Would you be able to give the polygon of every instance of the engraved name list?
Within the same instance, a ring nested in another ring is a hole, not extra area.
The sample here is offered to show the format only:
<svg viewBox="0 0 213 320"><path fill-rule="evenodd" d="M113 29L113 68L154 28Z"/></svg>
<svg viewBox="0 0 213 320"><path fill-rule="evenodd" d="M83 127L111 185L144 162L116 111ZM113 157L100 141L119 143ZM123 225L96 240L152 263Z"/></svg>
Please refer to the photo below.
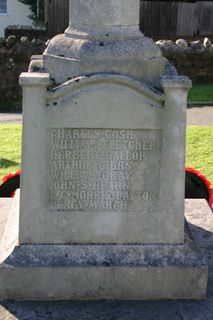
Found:
<svg viewBox="0 0 213 320"><path fill-rule="evenodd" d="M161 141L161 130L99 129L82 129L60 128L50 128L48 131L48 202L50 211L124 211L135 210L139 207L143 207L145 202L154 202L158 196L158 188L157 188L159 177Z"/></svg>

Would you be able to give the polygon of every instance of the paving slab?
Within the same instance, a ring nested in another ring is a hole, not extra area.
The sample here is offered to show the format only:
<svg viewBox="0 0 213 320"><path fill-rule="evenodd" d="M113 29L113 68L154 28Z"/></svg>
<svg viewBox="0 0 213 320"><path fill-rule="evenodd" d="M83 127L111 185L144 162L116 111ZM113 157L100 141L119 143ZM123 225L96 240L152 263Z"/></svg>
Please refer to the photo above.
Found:
<svg viewBox="0 0 213 320"><path fill-rule="evenodd" d="M20 113L0 113L0 123L11 123L9 122L17 123L21 123L22 121L22 114Z"/></svg>
<svg viewBox="0 0 213 320"><path fill-rule="evenodd" d="M18 233L19 217L17 213L17 207L19 207L20 194L19 189L17 189L14 198L0 198L0 222L2 221L2 223L0 223L0 245L1 250L0 255L0 263L1 263L10 255L13 250L14 246L18 243Z"/></svg>
<svg viewBox="0 0 213 320"><path fill-rule="evenodd" d="M196 126L213 126L213 106L192 106L187 109L187 125ZM0 113L0 123L22 123L22 114L20 113Z"/></svg>
<svg viewBox="0 0 213 320"><path fill-rule="evenodd" d="M213 106L199 106L201 107L195 106L197 107L191 107L187 109L187 125L192 126L212 126L213 124Z"/></svg>
<svg viewBox="0 0 213 320"><path fill-rule="evenodd" d="M8 220L8 215L5 214L5 213L7 209L8 214L9 214L11 206L12 206L12 198L0 198L0 242L1 242L5 228L6 225Z"/></svg>

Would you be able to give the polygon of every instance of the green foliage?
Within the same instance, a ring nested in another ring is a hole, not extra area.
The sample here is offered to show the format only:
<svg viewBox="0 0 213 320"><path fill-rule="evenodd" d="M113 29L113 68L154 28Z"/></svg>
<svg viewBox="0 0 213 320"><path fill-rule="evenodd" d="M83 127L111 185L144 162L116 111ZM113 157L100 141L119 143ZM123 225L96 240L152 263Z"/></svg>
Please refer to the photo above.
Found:
<svg viewBox="0 0 213 320"><path fill-rule="evenodd" d="M211 101L213 101L213 83L205 83L201 84L194 84L192 88L189 92L188 100L191 102L197 101L196 102L202 101L206 102Z"/></svg>
<svg viewBox="0 0 213 320"><path fill-rule="evenodd" d="M42 20L44 19L44 0L17 0L27 5L29 5L32 13L30 16L30 18L31 18L37 23Z"/></svg>
<svg viewBox="0 0 213 320"><path fill-rule="evenodd" d="M209 181L213 184L213 126L205 127L191 126L187 128L187 141L186 145L187 149L186 158L186 167L192 167L200 171L204 175L206 176Z"/></svg>
<svg viewBox="0 0 213 320"><path fill-rule="evenodd" d="M0 143L0 179L6 175L10 173L15 173L19 168L20 170L21 148L21 124L0 124L0 138L1 136Z"/></svg>

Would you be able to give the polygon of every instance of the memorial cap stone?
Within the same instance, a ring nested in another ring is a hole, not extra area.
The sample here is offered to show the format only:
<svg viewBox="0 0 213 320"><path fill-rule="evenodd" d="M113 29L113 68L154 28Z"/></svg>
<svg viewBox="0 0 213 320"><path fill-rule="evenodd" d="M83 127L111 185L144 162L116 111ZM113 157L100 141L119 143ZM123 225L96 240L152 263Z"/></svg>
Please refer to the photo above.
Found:
<svg viewBox="0 0 213 320"><path fill-rule="evenodd" d="M129 74L129 75L152 84L158 80L164 69L165 65L165 58L163 57L159 48L151 39L143 36L139 29L139 6L140 2L136 0L93 0L89 1L79 0L70 0L70 18L69 27L63 35L58 35L51 40L44 54L44 69L49 72L56 83L60 83L77 76L101 72L108 73Z"/></svg>

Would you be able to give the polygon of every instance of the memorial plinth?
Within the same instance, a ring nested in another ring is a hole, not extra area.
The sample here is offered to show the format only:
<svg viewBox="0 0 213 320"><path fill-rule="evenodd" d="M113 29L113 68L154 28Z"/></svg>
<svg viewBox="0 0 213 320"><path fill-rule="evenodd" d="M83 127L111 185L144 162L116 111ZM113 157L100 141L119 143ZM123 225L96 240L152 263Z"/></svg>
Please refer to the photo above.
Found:
<svg viewBox="0 0 213 320"><path fill-rule="evenodd" d="M43 56L43 71L23 73L19 78L23 89L23 143L19 235L19 244L0 267L0 298L5 299L50 300L87 299L201 299L205 297L207 282L207 267L194 242L187 226L184 227L184 179L186 108L187 91L191 86L190 79L165 70L165 61L159 49L152 40L144 37L139 30L139 0L72 0L70 8L70 24L64 35L60 35L52 39ZM29 70L33 70L33 59Z"/></svg>

